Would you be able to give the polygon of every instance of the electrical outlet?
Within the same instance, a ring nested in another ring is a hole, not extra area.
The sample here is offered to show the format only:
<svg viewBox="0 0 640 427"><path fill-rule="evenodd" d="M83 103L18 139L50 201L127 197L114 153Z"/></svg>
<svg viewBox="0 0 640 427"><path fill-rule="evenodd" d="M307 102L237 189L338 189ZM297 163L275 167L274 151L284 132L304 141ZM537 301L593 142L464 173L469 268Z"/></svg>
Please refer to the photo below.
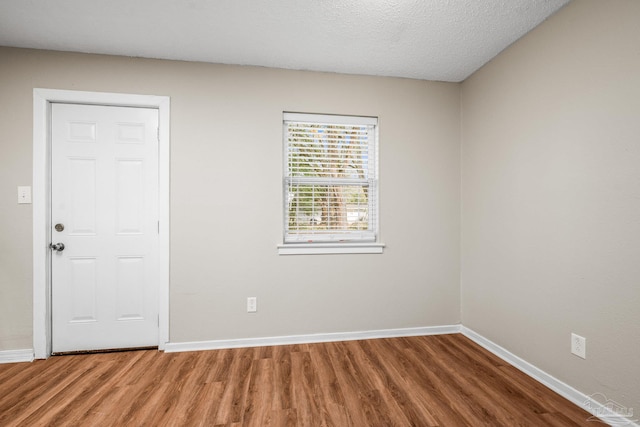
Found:
<svg viewBox="0 0 640 427"><path fill-rule="evenodd" d="M247 312L252 313L257 311L257 297L248 297L247 300Z"/></svg>
<svg viewBox="0 0 640 427"><path fill-rule="evenodd" d="M571 336L571 353L586 360L586 338L572 333Z"/></svg>

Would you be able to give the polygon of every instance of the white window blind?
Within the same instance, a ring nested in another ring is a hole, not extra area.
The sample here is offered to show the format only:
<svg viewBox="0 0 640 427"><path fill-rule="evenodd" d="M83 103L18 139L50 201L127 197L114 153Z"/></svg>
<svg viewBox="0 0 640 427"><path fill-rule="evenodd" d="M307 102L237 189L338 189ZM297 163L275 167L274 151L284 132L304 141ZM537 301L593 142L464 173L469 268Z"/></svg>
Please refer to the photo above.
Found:
<svg viewBox="0 0 640 427"><path fill-rule="evenodd" d="M377 118L363 117L284 113L284 149L285 153L284 188L285 216L284 243L353 242L375 242L377 238L378 189L377 180Z"/></svg>

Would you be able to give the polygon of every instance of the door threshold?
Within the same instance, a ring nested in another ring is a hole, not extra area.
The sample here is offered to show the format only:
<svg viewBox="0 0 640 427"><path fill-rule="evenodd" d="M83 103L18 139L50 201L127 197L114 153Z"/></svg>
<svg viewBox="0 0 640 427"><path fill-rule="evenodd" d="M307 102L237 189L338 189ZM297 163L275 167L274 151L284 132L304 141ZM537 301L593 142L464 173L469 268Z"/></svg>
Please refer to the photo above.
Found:
<svg viewBox="0 0 640 427"><path fill-rule="evenodd" d="M110 353L125 352L135 351L150 350L158 350L158 346L148 346L146 347L118 348L110 349L84 350L73 351L65 352L54 352L50 355L55 356L83 355L90 354Z"/></svg>

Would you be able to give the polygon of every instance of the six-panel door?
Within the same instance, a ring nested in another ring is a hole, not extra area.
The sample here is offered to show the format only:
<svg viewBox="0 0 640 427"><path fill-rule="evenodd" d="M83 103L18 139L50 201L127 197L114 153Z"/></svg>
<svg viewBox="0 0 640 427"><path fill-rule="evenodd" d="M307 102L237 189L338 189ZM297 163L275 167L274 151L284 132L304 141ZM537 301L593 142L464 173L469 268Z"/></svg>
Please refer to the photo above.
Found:
<svg viewBox="0 0 640 427"><path fill-rule="evenodd" d="M154 109L86 105L52 104L51 155L51 199L52 243L64 243L64 251L52 250L51 274L52 280L52 351L59 352L158 346L158 286L159 282L158 193L158 111Z"/></svg>

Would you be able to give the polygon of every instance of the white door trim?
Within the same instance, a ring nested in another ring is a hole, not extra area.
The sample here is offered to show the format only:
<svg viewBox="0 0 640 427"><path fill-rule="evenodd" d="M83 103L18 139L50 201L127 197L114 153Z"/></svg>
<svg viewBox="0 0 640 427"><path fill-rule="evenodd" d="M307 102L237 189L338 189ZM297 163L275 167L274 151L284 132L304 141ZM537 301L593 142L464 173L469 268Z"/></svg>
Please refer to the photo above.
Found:
<svg viewBox="0 0 640 427"><path fill-rule="evenodd" d="M34 88L33 93L33 267L33 341L34 357L38 359L47 358L51 353L51 290L49 237L50 223L50 134L50 104L56 102L117 106L156 108L159 112L159 242L160 247L159 298L159 349L164 350L169 338L169 263L170 249L169 245L170 183L170 98L165 96L139 95L61 90Z"/></svg>

